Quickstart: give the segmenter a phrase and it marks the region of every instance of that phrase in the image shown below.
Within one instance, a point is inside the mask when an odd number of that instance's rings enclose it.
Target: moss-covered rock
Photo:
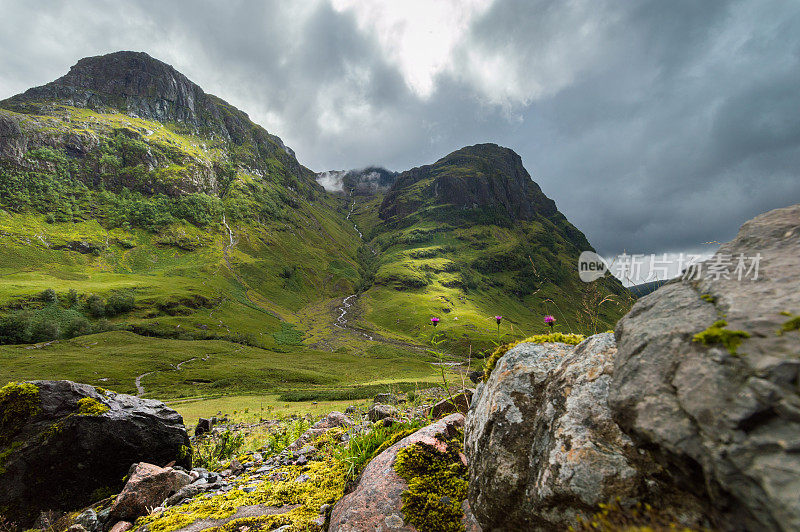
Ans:
[[[24,527],[29,525],[42,510],[72,510],[86,506],[109,492],[118,492],[122,487],[122,479],[133,463],[142,462],[164,464],[174,460],[183,465],[190,465],[190,459],[180,451],[190,444],[180,415],[159,402],[106,391],[101,394],[92,386],[65,381],[36,381],[28,383],[11,383],[0,389],[0,419],[3,441],[0,451],[0,505],[4,517]]]
[[[365,530],[386,529],[401,531],[476,530],[469,508],[464,501],[466,497],[466,462],[461,451],[464,416],[458,412],[413,432],[381,451],[365,468],[355,489],[336,504],[330,518],[330,532],[352,532]]]
[[[456,436],[449,438],[437,434],[440,445],[432,445],[422,442],[401,449],[397,454],[394,469],[408,484],[407,490],[402,493],[402,512],[405,520],[421,531],[440,532],[464,532],[462,503],[467,499],[468,481],[468,473],[465,461],[462,460],[463,434],[460,430]]]
[[[558,332],[554,333],[535,335],[522,340],[505,344],[498,347],[487,360],[484,366],[484,372],[483,379],[486,381],[500,358],[511,349],[522,343],[533,343],[537,344],[550,343],[560,343],[570,345],[577,345],[585,339],[585,336],[578,334],[566,334]]]
[[[0,388],[0,453],[7,447],[29,419],[40,411],[39,389],[35,384],[24,382],[11,382]]]

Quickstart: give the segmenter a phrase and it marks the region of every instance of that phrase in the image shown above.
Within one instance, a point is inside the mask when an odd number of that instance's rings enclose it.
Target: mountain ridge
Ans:
[[[0,284],[0,344],[43,342],[97,333],[116,335],[109,342],[146,354],[173,340],[230,342],[273,354],[289,352],[309,357],[387,356],[393,360],[419,359],[430,339],[430,317],[437,316],[444,350],[456,356],[487,351],[499,340],[547,329],[540,317],[555,313],[564,331],[607,329],[627,305],[624,288],[611,278],[588,286],[579,281],[573,260],[590,245],[534,182],[515,151],[489,143],[465,147],[428,164],[398,174],[378,167],[337,173],[344,191],[330,194],[282,142],[220,99],[207,94],[171,66],[136,52],[121,52],[82,60],[60,79],[0,102],[0,273],[8,282]],[[278,379],[258,380],[249,373],[222,376],[208,370],[178,387],[185,393],[205,394],[211,386],[250,393],[270,388],[294,389]],[[301,387],[323,384],[303,377]],[[503,315],[503,327],[494,324],[496,315]]]

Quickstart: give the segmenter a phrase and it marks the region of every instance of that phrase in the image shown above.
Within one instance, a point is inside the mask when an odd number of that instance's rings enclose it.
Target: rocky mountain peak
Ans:
[[[46,100],[65,100],[69,104],[79,107],[96,108],[109,107],[133,113],[143,118],[184,122],[197,126],[202,125],[201,110],[209,105],[208,97],[201,88],[171,66],[142,52],[121,51],[104,55],[80,59],[64,76],[43,86],[30,89],[24,93],[11,99],[15,103]]]
[[[511,149],[488,143],[464,147],[442,158],[431,165],[422,166],[402,173],[381,205],[381,217],[385,219],[403,217],[416,211],[427,204],[438,205],[450,205],[466,209],[472,209],[484,207],[495,208],[505,212],[511,220],[531,220],[537,215],[551,216],[557,213],[556,204],[544,194],[524,167],[520,156]]]

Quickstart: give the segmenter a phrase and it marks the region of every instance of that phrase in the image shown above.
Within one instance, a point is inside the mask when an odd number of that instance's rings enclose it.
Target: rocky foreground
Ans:
[[[500,356],[474,391],[424,407],[384,395],[367,411],[334,412],[310,426],[284,447],[267,446],[223,459],[212,470],[187,464],[187,437],[178,415],[161,405],[61,381],[14,384],[3,387],[0,474],[2,511],[20,526],[37,525],[80,532],[141,530],[151,532],[226,530],[436,531],[445,530],[627,530],[638,526],[651,530],[800,530],[800,276],[800,205],[767,213],[745,224],[735,240],[721,248],[717,256],[761,255],[757,280],[703,277],[675,280],[639,301],[613,332],[593,336],[576,345],[522,342]],[[222,430],[208,422],[199,427],[195,448]],[[54,509],[70,512],[45,524],[38,512]],[[108,486],[116,495],[104,498],[86,491],[94,485]],[[80,511],[82,502],[102,499]],[[111,481],[93,479],[91,475],[107,475]]]

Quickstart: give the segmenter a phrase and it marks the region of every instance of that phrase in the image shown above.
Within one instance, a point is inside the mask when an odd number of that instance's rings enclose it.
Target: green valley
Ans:
[[[173,68],[142,53],[122,52],[80,60],[65,77],[0,102],[0,351],[0,381],[63,378],[158,398],[267,394],[286,400],[359,399],[391,387],[406,389],[464,377],[499,345],[548,330],[542,316],[555,315],[559,332],[590,333],[609,329],[629,307],[632,297],[615,279],[605,278],[590,284],[580,283],[574,266],[578,255],[591,246],[535,184],[514,151],[491,144],[466,147],[431,164],[398,174],[386,171],[370,183],[357,172],[344,179],[344,192],[326,191],[280,139],[249,120],[247,115],[198,87]],[[451,363],[444,373],[438,363]],[[441,319],[435,329],[429,318]]]

